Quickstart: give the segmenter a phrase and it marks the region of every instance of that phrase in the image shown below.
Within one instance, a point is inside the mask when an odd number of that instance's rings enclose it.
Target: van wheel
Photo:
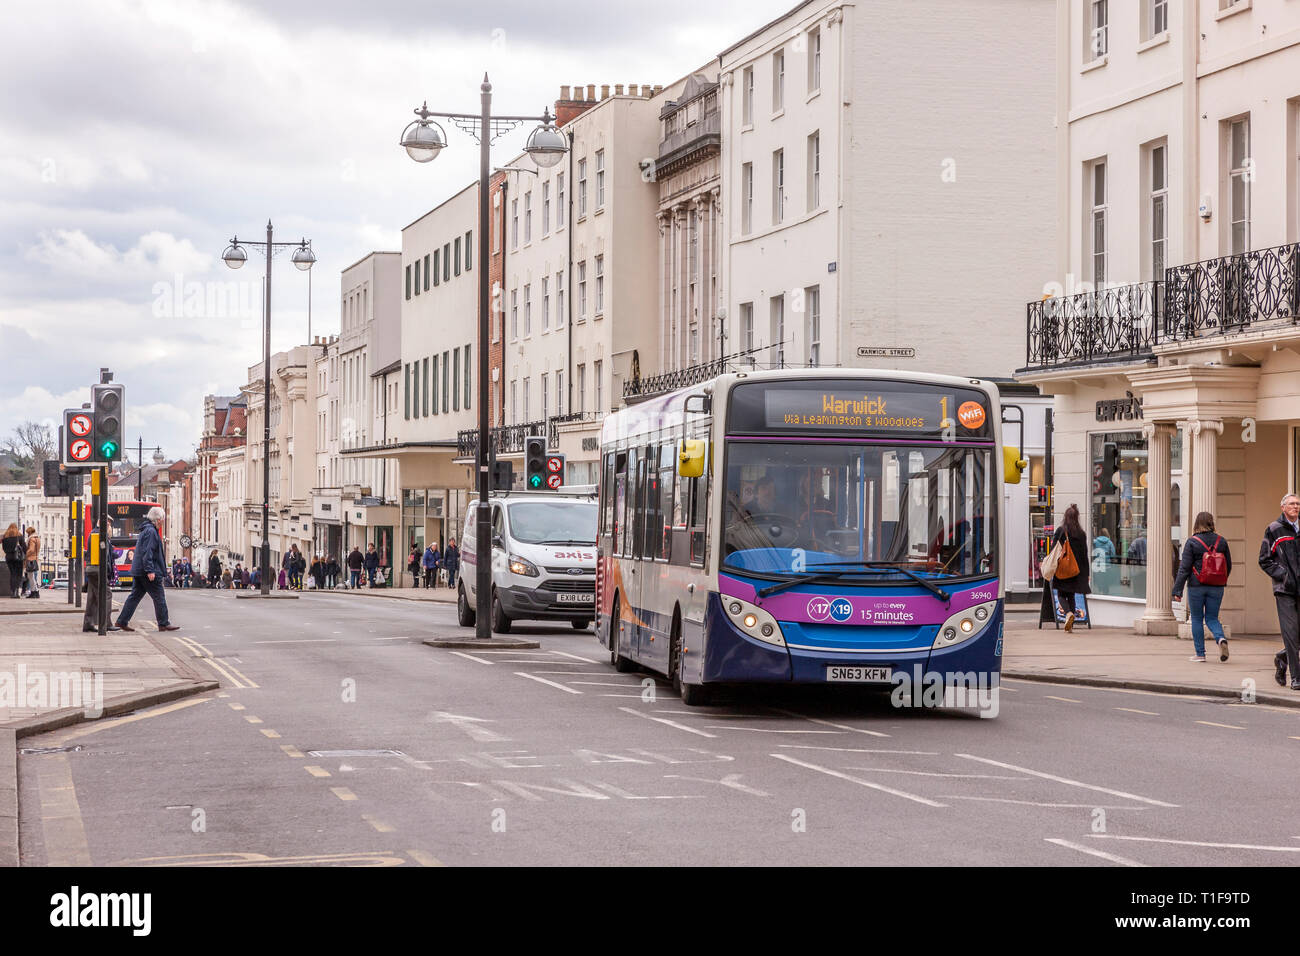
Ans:
[[[476,621],[476,611],[470,606],[463,581],[458,588],[457,610],[458,622],[461,627],[471,627],[475,625]]]
[[[588,620],[575,620],[571,622],[572,626],[575,630],[585,630],[590,626],[591,622]]]
[[[505,613],[498,594],[494,591],[492,595],[491,610],[491,624],[492,630],[496,633],[509,633],[511,626],[511,619]]]
[[[618,643],[620,612],[620,600],[616,597],[614,601],[610,621],[610,630],[609,639],[611,663],[617,672],[624,673],[631,672],[636,669],[636,664],[628,658],[622,656],[619,650]]]

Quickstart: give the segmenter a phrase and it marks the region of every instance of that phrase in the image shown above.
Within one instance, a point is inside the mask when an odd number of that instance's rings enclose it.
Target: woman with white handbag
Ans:
[[[1079,511],[1076,504],[1071,504],[1064,514],[1061,526],[1057,528],[1053,538],[1053,547],[1041,565],[1043,575],[1056,595],[1060,613],[1064,615],[1066,633],[1071,632],[1076,619],[1085,616],[1086,601],[1079,595],[1090,594],[1087,538],[1079,520]]]

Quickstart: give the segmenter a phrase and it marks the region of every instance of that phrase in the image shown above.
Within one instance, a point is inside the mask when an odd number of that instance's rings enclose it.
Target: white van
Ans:
[[[489,498],[493,525],[491,630],[506,634],[514,620],[568,620],[576,630],[589,627],[595,612],[596,543],[598,508],[595,495],[548,492],[500,493]],[[461,541],[461,570],[458,587],[458,623],[466,628],[476,624],[476,595],[477,499],[470,504]]]

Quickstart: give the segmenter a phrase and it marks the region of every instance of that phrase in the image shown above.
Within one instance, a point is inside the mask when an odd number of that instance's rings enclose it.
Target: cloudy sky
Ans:
[[[199,439],[204,394],[236,392],[261,354],[261,263],[231,273],[219,256],[232,235],[258,240],[272,218],[277,241],[310,237],[319,260],[310,278],[312,334],[338,331],[339,271],[373,249],[400,249],[400,228],[478,176],[474,140],[449,127],[450,147],[430,166],[411,163],[396,142],[421,99],[435,110],[478,110],[478,84],[486,69],[494,84],[494,109],[504,113],[540,113],[564,84],[667,84],[714,59],[719,51],[794,5],[793,0],[662,0],[654,5],[573,0],[554,5],[501,0],[488,4],[417,3],[412,0],[319,0],[311,4],[263,4],[189,0],[62,0],[8,6],[0,55],[0,310],[0,437],[26,419],[57,423],[63,408],[80,406],[103,365],[128,387],[128,444],[161,445],[169,457],[188,456]],[[273,273],[273,349],[307,340],[308,280],[280,256]],[[517,154],[526,129],[498,141],[494,159]]]

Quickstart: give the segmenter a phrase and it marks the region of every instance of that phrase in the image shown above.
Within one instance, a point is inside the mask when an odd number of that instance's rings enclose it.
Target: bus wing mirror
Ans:
[[[1029,467],[1029,462],[1019,457],[1020,453],[1019,448],[1004,446],[1002,450],[1004,466],[1004,484],[1020,484],[1023,470]]]
[[[692,439],[685,439],[680,442],[678,450],[678,476],[691,478],[703,476],[706,450],[704,440]]]
[[[691,413],[708,414],[711,410],[711,400],[709,396],[700,394],[694,394],[686,397],[683,408],[685,413]]]

